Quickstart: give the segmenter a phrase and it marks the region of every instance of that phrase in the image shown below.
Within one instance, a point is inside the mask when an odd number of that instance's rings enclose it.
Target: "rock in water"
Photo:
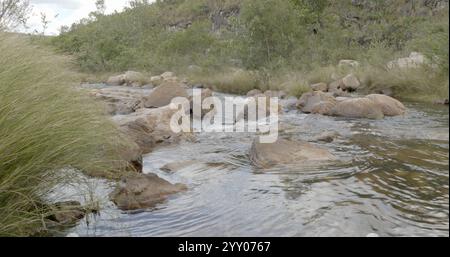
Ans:
[[[76,201],[68,201],[66,202],[61,202],[54,204],[49,207],[51,211],[52,215],[47,218],[54,222],[55,222],[59,225],[71,225],[75,223],[79,220],[85,217],[87,211],[82,207],[80,203]]]
[[[399,101],[389,96],[378,94],[374,94],[366,96],[366,98],[370,99],[376,103],[377,105],[381,107],[382,111],[385,116],[397,116],[405,114],[406,110],[406,107]]]
[[[354,98],[338,102],[336,105],[331,111],[330,114],[334,116],[337,116],[353,118],[383,119],[384,115],[382,109],[380,106],[370,99],[366,98]]]
[[[325,161],[336,160],[336,157],[327,150],[306,142],[291,141],[283,139],[279,139],[277,142],[270,144],[263,144],[259,142],[259,139],[255,139],[250,150],[250,159],[253,165],[260,168],[269,168],[272,166],[279,164],[299,164],[312,161]]]
[[[314,91],[316,92],[311,92],[303,94],[299,100],[297,104],[297,106],[302,112],[307,113],[312,113],[315,107],[319,104],[328,102],[329,103],[334,104],[336,101],[334,97],[326,93],[319,91]]]
[[[197,164],[197,161],[190,160],[187,161],[183,161],[175,162],[167,164],[162,167],[161,166],[161,170],[169,173],[177,172],[178,171],[193,165]]]
[[[149,153],[155,145],[169,143],[178,143],[181,139],[189,137],[186,133],[174,133],[170,126],[170,122],[173,115],[176,111],[171,109],[169,105],[161,108],[151,109],[141,109],[129,115],[123,116],[117,116],[112,119],[119,125],[120,130],[140,147],[142,155],[143,154]]]
[[[163,84],[156,88],[147,96],[143,98],[143,103],[145,108],[156,108],[165,106],[169,105],[174,98],[179,97],[183,97],[187,99],[189,98],[187,91],[183,86],[176,82],[164,82]]]
[[[133,174],[123,179],[114,191],[110,195],[111,200],[122,210],[134,210],[150,208],[167,200],[167,198],[171,195],[187,190],[186,186],[182,184],[172,184],[154,174]]]

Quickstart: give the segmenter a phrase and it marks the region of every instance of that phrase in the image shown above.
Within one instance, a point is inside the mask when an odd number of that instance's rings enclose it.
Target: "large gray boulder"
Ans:
[[[122,181],[118,184],[116,189],[110,194],[110,199],[117,205],[119,209],[127,211],[128,210],[134,210],[150,208],[155,206],[160,203],[163,203],[171,195],[187,190],[186,186],[182,184],[172,184],[154,174],[132,174],[122,179]]]
[[[314,162],[336,160],[335,156],[325,149],[306,142],[296,141],[291,141],[283,139],[278,139],[275,143],[269,144],[260,143],[257,137],[254,141],[251,148],[249,156],[253,165],[260,168],[269,168],[275,165],[282,164],[286,165],[293,164],[299,164],[307,162]]]

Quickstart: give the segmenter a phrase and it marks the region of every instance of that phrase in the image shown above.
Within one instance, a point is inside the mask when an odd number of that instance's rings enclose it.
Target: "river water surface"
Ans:
[[[173,183],[184,183],[189,187],[189,191],[173,196],[166,202],[150,210],[131,213],[118,210],[106,197],[112,186],[101,180],[92,180],[91,185],[104,206],[99,216],[91,217],[66,233],[75,232],[82,236],[363,236],[373,233],[382,236],[449,236],[449,107],[407,104],[408,113],[401,117],[388,117],[382,120],[351,119],[302,114],[297,111],[288,112],[280,118],[282,126],[281,137],[309,141],[329,149],[340,159],[335,162],[304,166],[298,165],[258,169],[249,164],[248,152],[255,135],[247,134],[197,134],[197,141],[159,148],[144,157],[144,172],[152,172]],[[188,165],[173,173],[164,172],[160,168],[166,164],[184,160],[195,160],[194,164]],[[319,134],[328,131],[338,132],[341,136],[332,143],[318,143],[313,140]]]

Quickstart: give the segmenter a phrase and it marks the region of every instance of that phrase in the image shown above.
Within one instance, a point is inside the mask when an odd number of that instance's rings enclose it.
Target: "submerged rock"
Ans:
[[[189,98],[187,91],[185,87],[179,83],[175,82],[165,82],[156,88],[147,96],[143,97],[143,104],[145,108],[156,108],[165,106],[169,105],[174,98],[179,97],[183,97],[187,99]]]
[[[316,141],[330,143],[334,141],[334,140],[340,136],[340,134],[336,132],[324,132],[316,137],[315,140]]]
[[[325,161],[336,160],[335,156],[325,149],[306,142],[295,141],[291,141],[283,139],[278,139],[277,142],[270,144],[266,144],[260,143],[258,139],[255,139],[250,150],[250,159],[253,165],[260,168],[269,168],[272,166],[279,164],[298,164],[313,161]]]
[[[186,186],[182,184],[172,184],[154,174],[136,174],[123,178],[122,180],[114,191],[110,195],[110,199],[117,205],[119,209],[127,211],[128,210],[134,210],[150,208],[166,201],[169,196],[187,190]]]
[[[183,161],[175,162],[164,165],[161,169],[163,171],[171,173],[176,172],[185,168],[193,165],[197,163],[197,161],[189,160],[187,161]]]

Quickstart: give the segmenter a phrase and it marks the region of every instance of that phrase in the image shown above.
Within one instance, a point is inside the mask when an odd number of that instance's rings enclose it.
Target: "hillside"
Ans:
[[[343,59],[355,59],[369,66],[381,67],[393,59],[406,56],[413,51],[424,53],[441,69],[432,80],[438,80],[444,89],[448,82],[448,0],[385,0],[381,1],[349,0],[345,1],[331,0],[312,1],[308,0],[267,0],[261,1],[239,0],[167,0],[149,4],[144,1],[134,1],[126,11],[107,16],[97,13],[66,30],[52,42],[60,50],[75,56],[81,70],[89,72],[117,72],[131,69],[158,73],[169,70],[185,74],[191,72],[192,68],[203,71],[201,75],[227,71],[230,67],[259,72],[255,83],[261,86],[271,87],[267,78],[281,73],[310,74],[304,76],[307,84],[319,80],[329,80],[328,73],[323,67],[333,66]]]

